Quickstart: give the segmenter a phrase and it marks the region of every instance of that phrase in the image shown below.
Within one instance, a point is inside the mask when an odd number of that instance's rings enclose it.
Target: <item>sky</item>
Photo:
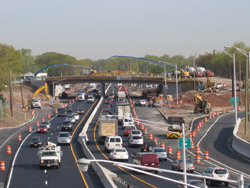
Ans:
[[[236,42],[241,41],[250,46],[250,0],[70,0],[0,0],[0,43],[12,46],[16,49],[20,49],[24,48],[32,50],[32,55],[40,55],[47,52],[55,52],[69,55],[80,59],[84,59],[88,58],[93,60],[104,59],[108,58],[114,55],[122,55],[138,57],[143,57],[148,54],[149,55],[161,56],[167,54],[171,56],[178,55],[182,55],[186,57],[208,53],[212,53],[214,49],[222,52],[224,45],[232,45]]]

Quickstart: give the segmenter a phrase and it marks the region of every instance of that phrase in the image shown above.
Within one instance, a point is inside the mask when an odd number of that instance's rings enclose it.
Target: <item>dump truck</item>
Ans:
[[[182,117],[168,117],[168,123],[169,125],[167,133],[167,138],[178,138],[182,137],[182,124],[184,124],[184,118]]]
[[[117,106],[118,122],[119,125],[121,125],[123,121],[123,118],[126,117],[130,118],[132,115],[130,105],[129,103],[118,103]]]
[[[60,164],[61,164],[61,160],[62,154],[61,147],[56,145],[55,143],[49,142],[47,141],[45,145],[44,146],[39,148],[38,154],[39,160],[40,169],[46,168],[56,167],[54,168],[59,168]]]
[[[108,117],[106,116],[102,116],[98,121],[98,143],[100,144],[104,144],[104,143],[106,136],[118,136],[118,120],[115,118]]]

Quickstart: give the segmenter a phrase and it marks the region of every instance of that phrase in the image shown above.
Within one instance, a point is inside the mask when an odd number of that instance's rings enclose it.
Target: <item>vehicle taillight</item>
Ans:
[[[228,173],[228,179],[230,179],[230,173]]]
[[[212,172],[211,177],[214,177],[214,174]]]
[[[194,164],[193,164],[190,166],[194,168]]]
[[[117,155],[117,153],[114,153],[114,155]]]
[[[182,168],[182,164],[180,164],[179,167]]]

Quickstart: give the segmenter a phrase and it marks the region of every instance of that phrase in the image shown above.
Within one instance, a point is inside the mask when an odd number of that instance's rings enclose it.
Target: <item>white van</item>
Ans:
[[[119,136],[107,136],[105,139],[104,148],[105,146],[105,152],[108,152],[116,148],[122,148],[123,146],[123,142],[121,137]]]
[[[85,100],[85,93],[78,93],[78,95],[77,96],[79,101],[81,101]]]
[[[132,120],[132,116],[131,118],[123,118],[123,120],[122,124],[123,128],[125,128],[129,126],[135,126],[135,123],[133,119]]]

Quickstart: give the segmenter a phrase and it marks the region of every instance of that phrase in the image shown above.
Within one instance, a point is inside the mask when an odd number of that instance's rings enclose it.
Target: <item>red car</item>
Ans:
[[[107,101],[108,102],[113,102],[113,99],[112,98],[108,98]]]
[[[135,127],[131,127],[129,126],[125,128],[124,131],[123,135],[126,136],[128,136],[130,134],[131,130],[135,130]]]
[[[104,108],[103,112],[111,113],[111,108]]]
[[[48,131],[48,129],[46,125],[40,125],[37,130],[38,133],[47,133]]]

